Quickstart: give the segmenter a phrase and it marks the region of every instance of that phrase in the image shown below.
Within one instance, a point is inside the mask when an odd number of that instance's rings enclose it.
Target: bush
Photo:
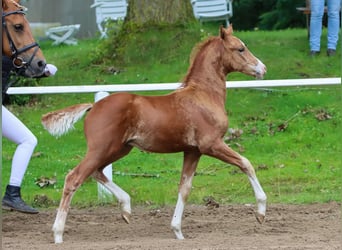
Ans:
[[[267,30],[282,29],[298,27],[305,27],[305,19],[301,12],[297,11],[295,7],[304,6],[305,1],[301,0],[269,0],[265,1],[259,0],[233,0],[233,7],[234,15],[230,21],[234,24],[234,28],[240,30],[252,30],[257,28]]]

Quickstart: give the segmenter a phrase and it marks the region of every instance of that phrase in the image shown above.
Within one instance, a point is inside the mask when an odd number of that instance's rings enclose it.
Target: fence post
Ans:
[[[103,186],[102,184],[98,183],[98,199],[102,201],[108,201],[113,199],[113,197],[112,193]],[[112,181],[112,164],[110,164],[105,167],[103,171],[104,175],[108,178],[109,181]],[[100,91],[102,92],[97,92],[95,95],[95,102],[99,101],[104,98],[108,96],[109,94],[108,92]]]

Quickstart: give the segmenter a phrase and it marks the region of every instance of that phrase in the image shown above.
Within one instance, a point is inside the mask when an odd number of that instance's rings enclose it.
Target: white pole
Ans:
[[[113,196],[112,195],[102,184],[98,183],[98,199],[102,201],[105,201],[112,200]],[[110,164],[105,167],[103,171],[104,175],[108,178],[109,181],[112,181],[112,164]],[[97,102],[104,98],[108,96],[109,94],[108,92],[100,91],[102,92],[97,92],[95,95],[95,102]]]

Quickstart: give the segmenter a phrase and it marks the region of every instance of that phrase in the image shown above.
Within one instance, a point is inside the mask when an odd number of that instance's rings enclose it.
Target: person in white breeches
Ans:
[[[33,133],[14,115],[5,107],[2,104],[2,136],[8,139],[18,145],[13,156],[12,163],[11,173],[10,177],[9,184],[15,186],[21,186],[22,181],[24,174],[26,170],[32,154],[37,144],[37,139]]]
[[[23,178],[34,150],[37,144],[37,139],[33,133],[12,113],[2,104],[2,136],[15,143],[17,147],[13,156],[11,167],[11,172],[9,182],[6,188],[6,191],[2,201],[2,209],[13,210],[25,213],[35,214],[39,211],[31,207],[24,202],[21,197],[21,186]],[[13,70],[12,66],[12,62],[8,57],[4,56],[2,58],[2,65],[3,97],[7,90],[10,72]],[[47,63],[45,73],[45,74],[40,77],[52,75],[58,70],[54,65],[48,64]]]

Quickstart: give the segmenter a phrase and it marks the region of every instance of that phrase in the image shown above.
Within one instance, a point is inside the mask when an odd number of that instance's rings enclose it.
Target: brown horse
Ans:
[[[63,232],[70,203],[74,193],[88,176],[92,176],[114,194],[121,205],[123,218],[128,224],[131,211],[130,196],[118,186],[106,178],[102,171],[109,164],[127,155],[133,147],[150,152],[165,153],[184,152],[184,162],[179,187],[178,199],[172,220],[171,226],[177,238],[182,240],[181,223],[185,203],[189,195],[196,167],[201,155],[208,155],[239,167],[248,177],[256,195],[257,207],[256,217],[259,222],[263,222],[266,210],[266,196],[249,161],[226,145],[222,139],[226,132],[228,127],[227,115],[225,110],[226,90],[226,75],[231,72],[238,71],[261,79],[266,72],[266,66],[250,53],[242,41],[232,35],[233,30],[231,26],[226,29],[221,27],[219,36],[210,38],[198,47],[192,59],[191,65],[181,87],[172,93],[161,96],[143,96],[127,93],[119,93],[113,94],[94,104],[80,104],[44,115],[41,122],[50,133],[57,136],[67,132],[77,120],[81,118],[85,112],[89,111],[84,123],[84,130],[87,142],[88,148],[85,158],[66,176],[64,190],[53,228],[55,243],[63,243]]]
[[[2,53],[12,59],[14,67],[18,69],[21,74],[27,77],[35,77],[43,75],[46,64],[43,54],[38,45],[35,41],[31,32],[30,26],[25,16],[25,12],[26,8],[20,5],[20,0],[2,0]]]

